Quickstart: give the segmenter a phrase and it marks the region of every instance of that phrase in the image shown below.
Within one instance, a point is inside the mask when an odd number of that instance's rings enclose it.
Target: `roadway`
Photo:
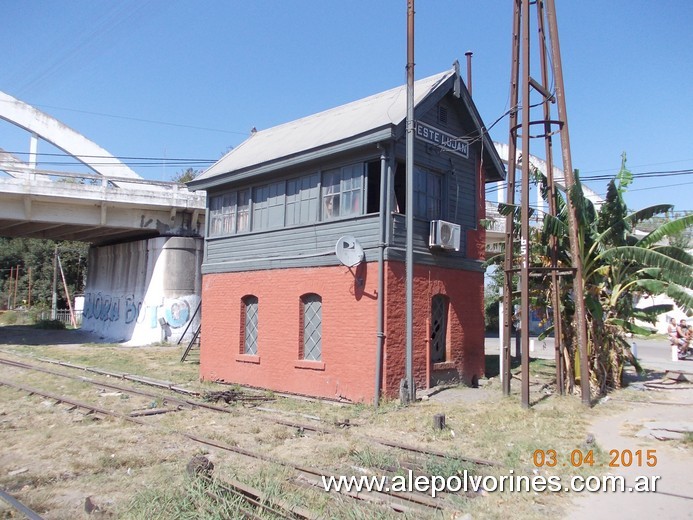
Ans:
[[[660,337],[651,339],[635,338],[630,340],[631,345],[634,341],[636,345],[636,356],[641,365],[646,369],[658,371],[673,370],[693,372],[693,360],[683,360],[673,361],[669,341]],[[555,345],[553,337],[540,341],[535,337],[531,337],[530,342],[534,344],[534,349],[530,348],[530,358],[554,359],[554,351]],[[499,355],[499,337],[486,337],[485,347],[486,355]],[[513,336],[511,344],[511,354],[515,353],[515,339]]]

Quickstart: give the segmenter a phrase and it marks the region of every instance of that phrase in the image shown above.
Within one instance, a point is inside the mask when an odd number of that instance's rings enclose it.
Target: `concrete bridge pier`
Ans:
[[[185,341],[191,338],[199,323],[200,315],[195,316],[194,322],[190,323],[200,301],[201,287],[201,266],[203,254],[203,239],[195,237],[158,237],[104,246],[92,246],[89,255],[89,266],[86,285],[82,328],[97,333],[105,339],[137,346],[160,342],[176,344],[187,327]]]

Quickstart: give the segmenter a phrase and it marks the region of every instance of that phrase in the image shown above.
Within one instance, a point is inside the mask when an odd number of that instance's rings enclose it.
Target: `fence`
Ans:
[[[69,309],[60,309],[56,311],[56,315],[55,319],[60,321],[67,326],[71,326],[72,324]],[[82,310],[78,311],[74,311],[74,314],[77,327],[80,327],[82,323]],[[51,311],[45,311],[41,313],[40,319],[48,320],[52,319],[52,315]]]

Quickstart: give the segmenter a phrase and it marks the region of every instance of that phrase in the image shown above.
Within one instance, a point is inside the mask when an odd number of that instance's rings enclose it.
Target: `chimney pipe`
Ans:
[[[472,66],[471,64],[473,52],[468,50],[465,54],[467,61],[467,88],[471,97],[472,94]]]

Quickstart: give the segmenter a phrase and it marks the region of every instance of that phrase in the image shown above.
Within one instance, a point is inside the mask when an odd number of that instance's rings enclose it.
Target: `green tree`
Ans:
[[[670,245],[666,238],[683,232],[693,226],[693,214],[661,224],[644,236],[635,233],[635,228],[641,223],[672,210],[672,205],[659,205],[629,213],[623,197],[630,175],[626,168],[624,155],[621,170],[609,185],[605,202],[598,211],[584,195],[576,172],[577,183],[569,195],[577,210],[584,280],[587,315],[590,370],[592,387],[600,394],[621,385],[624,364],[628,359],[637,366],[637,362],[631,354],[627,338],[631,334],[651,334],[653,330],[635,325],[636,318],[653,324],[658,315],[671,309],[670,305],[653,306],[646,309],[634,309],[634,298],[643,295],[666,294],[684,309],[693,309],[691,268],[693,257],[681,248]],[[543,243],[548,243],[548,237],[555,236],[559,244],[559,260],[561,265],[570,267],[571,261],[568,240],[567,208],[562,195],[558,193],[556,203],[560,211],[557,217],[546,215],[542,231]],[[561,286],[562,313],[567,372],[568,389],[573,390],[575,382],[575,363],[577,347],[573,341],[571,325],[574,321],[574,296],[568,285]],[[545,263],[550,254],[547,248],[535,261]],[[545,181],[543,177],[543,188],[546,195]]]
[[[173,176],[172,181],[183,184],[188,182],[196,178],[201,172],[201,170],[197,170],[192,168],[188,168],[184,170],[182,170]]]
[[[6,307],[9,301],[13,306],[15,302],[14,294],[16,284],[16,306],[28,305],[30,299],[32,306],[50,306],[52,298],[53,274],[53,263],[56,241],[22,238],[0,238],[0,281],[3,296],[0,300],[0,306]],[[86,271],[89,245],[85,243],[64,241],[56,242],[71,299],[83,292],[86,279]],[[61,276],[58,272],[58,307],[63,308],[67,307]],[[15,279],[18,267],[19,279]]]

